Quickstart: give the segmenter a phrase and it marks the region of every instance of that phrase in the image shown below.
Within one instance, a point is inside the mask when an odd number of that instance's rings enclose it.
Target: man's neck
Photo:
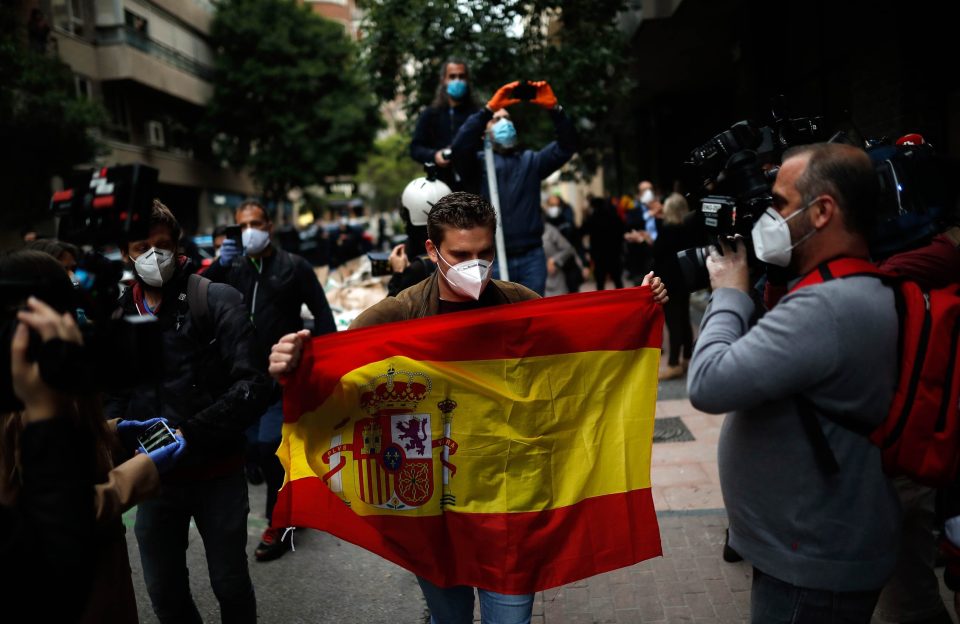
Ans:
[[[856,258],[869,260],[870,255],[868,245],[863,241],[851,241],[847,244],[843,245],[827,246],[813,254],[808,258],[803,258],[798,268],[799,275],[805,275],[812,271],[818,266],[823,263],[841,257]]]
[[[461,103],[449,96],[447,96],[447,101],[448,105],[451,109],[456,108]]]

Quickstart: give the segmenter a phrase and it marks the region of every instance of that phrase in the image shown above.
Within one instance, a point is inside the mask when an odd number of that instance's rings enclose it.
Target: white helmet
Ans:
[[[452,191],[444,182],[428,177],[420,177],[410,182],[403,191],[401,199],[402,204],[409,212],[411,224],[415,226],[425,226],[427,222],[427,216],[432,207],[443,197]]]

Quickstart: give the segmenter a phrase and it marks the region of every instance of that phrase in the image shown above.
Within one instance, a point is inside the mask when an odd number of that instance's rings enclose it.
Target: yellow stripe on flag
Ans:
[[[444,509],[457,512],[492,513],[540,511],[570,506],[588,498],[649,488],[650,455],[656,398],[659,349],[647,348],[623,351],[593,351],[523,358],[444,362],[417,361],[398,356],[363,366],[345,375],[321,407],[283,426],[283,442],[278,453],[289,481],[309,477],[324,477],[343,459],[343,467],[327,484],[348,503],[357,515],[397,515],[397,511],[376,507],[359,500],[359,462],[351,449],[329,456],[329,466],[321,458],[339,443],[354,443],[354,423],[366,417],[359,401],[365,386],[392,367],[397,371],[423,373],[431,382],[431,392],[411,412],[429,414],[431,440],[444,438],[443,418],[437,403],[450,398],[458,404],[451,417],[449,438],[457,445],[449,460],[457,472],[448,476],[448,499]],[[401,513],[412,517],[441,514],[443,445],[431,448],[433,489],[429,502]],[[369,481],[387,483],[383,473]]]

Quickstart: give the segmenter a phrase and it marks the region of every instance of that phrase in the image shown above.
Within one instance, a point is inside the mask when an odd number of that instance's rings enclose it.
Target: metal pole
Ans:
[[[507,257],[503,232],[503,226],[502,213],[500,205],[497,180],[492,145],[489,135],[484,138],[484,150],[488,187],[491,203],[495,211],[497,218],[496,241],[496,249],[500,280],[510,281],[507,265]]]

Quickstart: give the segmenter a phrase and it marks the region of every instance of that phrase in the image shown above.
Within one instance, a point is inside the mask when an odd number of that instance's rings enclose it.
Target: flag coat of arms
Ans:
[[[299,526],[324,530],[382,556],[440,586],[467,585],[510,594],[531,593],[632,564],[662,554],[650,487],[650,462],[663,318],[648,287],[549,298],[388,324],[314,338],[305,348],[299,369],[285,384],[283,437],[278,454],[287,474],[273,514],[274,527]]]

